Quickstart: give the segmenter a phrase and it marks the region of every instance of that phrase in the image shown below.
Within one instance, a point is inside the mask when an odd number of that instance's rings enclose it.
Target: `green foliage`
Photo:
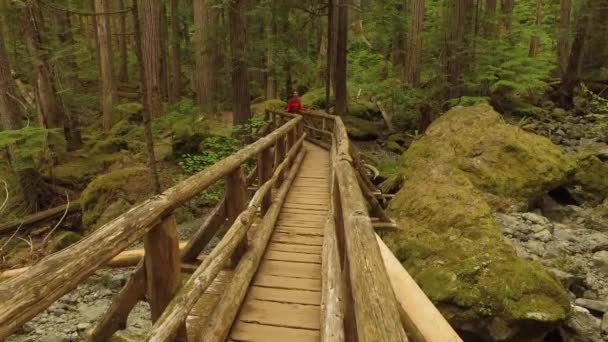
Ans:
[[[182,99],[181,101],[169,107],[167,113],[154,119],[152,123],[152,131],[155,136],[161,135],[165,133],[170,132],[177,137],[191,136],[197,133],[202,134],[206,134],[209,128],[207,117],[194,102],[192,99]]]
[[[201,171],[239,150],[241,144],[239,140],[231,136],[226,137],[222,136],[213,136],[205,139],[201,145],[202,152],[199,154],[186,154],[181,156],[178,162],[184,173],[188,175],[191,175]]]
[[[14,156],[13,167],[17,169],[24,167],[42,167],[45,161],[58,159],[65,150],[65,140],[60,129],[46,129],[34,126],[31,126],[16,130],[0,131],[0,149],[6,149],[13,145]]]

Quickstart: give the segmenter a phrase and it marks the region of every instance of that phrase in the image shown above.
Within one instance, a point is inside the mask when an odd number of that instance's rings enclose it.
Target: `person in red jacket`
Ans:
[[[298,97],[298,93],[299,92],[295,91],[292,94],[292,96],[288,101],[285,111],[291,113],[298,113],[304,111],[304,107],[302,106],[300,98]]]

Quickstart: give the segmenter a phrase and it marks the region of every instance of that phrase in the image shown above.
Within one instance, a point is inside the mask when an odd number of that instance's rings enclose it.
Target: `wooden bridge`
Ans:
[[[132,243],[143,237],[145,254],[103,317],[88,334],[89,341],[109,341],[118,330],[125,329],[128,315],[138,301],[148,300],[154,324],[145,339],[149,341],[427,341],[448,342],[461,340],[375,233],[375,229],[392,225],[374,196],[373,186],[361,171],[362,164],[350,145],[345,127],[339,117],[318,113],[292,114],[268,111],[266,116],[271,122],[263,137],[223,160],[130,210],[71,247],[47,257],[21,274],[0,283],[0,340],[6,338],[61,297],[76,287]],[[222,179],[225,185],[225,196],[184,248],[180,252],[173,210]],[[221,238],[209,255],[200,255],[215,235]],[[195,269],[184,283],[183,266],[194,265]],[[253,162],[257,165],[245,176],[246,166]],[[249,199],[248,189],[256,190]]]

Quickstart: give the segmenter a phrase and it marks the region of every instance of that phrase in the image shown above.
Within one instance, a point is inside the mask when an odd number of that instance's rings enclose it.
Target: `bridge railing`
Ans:
[[[291,116],[279,125],[274,125],[270,133],[228,157],[140,204],[100,228],[79,242],[44,259],[16,277],[0,283],[0,341],[17,331],[21,326],[81,283],[115,256],[143,237],[145,254],[121,292],[115,297],[109,309],[88,338],[92,341],[106,341],[116,331],[125,327],[127,318],[134,305],[145,296],[150,304],[154,328],[148,339],[158,341],[185,340],[185,317],[196,301],[212,282],[226,262],[231,259],[235,279],[226,290],[230,299],[219,304],[207,330],[211,334],[226,334],[232,321],[228,322],[225,317],[234,316],[244,297],[243,281],[253,276],[280,210],[280,206],[303,158],[305,151],[302,147],[305,135],[301,116]],[[180,255],[174,210],[201,193],[220,180],[225,180],[225,196]],[[212,237],[225,233],[209,256],[205,258],[185,286],[181,282],[181,261],[194,261]],[[246,204],[247,187],[257,178],[258,188],[251,200]],[[249,176],[244,177],[244,165],[251,159],[257,159],[257,166]],[[253,239],[251,245],[247,245],[247,234]],[[258,222],[255,230],[250,229],[254,221]],[[218,232],[222,226],[230,228]]]
[[[414,341],[437,342],[457,342],[462,341],[448,323],[375,233],[375,229],[394,226],[375,197],[377,191],[364,172],[363,163],[355,146],[350,142],[345,125],[339,116],[316,112],[302,113],[307,140],[331,151],[332,165],[330,214],[325,228],[323,254],[321,341],[407,341],[408,337]]]

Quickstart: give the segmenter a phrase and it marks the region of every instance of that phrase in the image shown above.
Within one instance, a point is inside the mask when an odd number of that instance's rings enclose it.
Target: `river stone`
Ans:
[[[601,251],[594,253],[592,257],[592,261],[595,267],[596,267],[602,272],[605,274],[608,274],[608,251]]]
[[[509,125],[488,104],[471,107],[456,107],[435,120],[422,138],[414,142],[402,158],[403,187],[389,204],[388,212],[398,223],[399,229],[384,236],[385,241],[423,290],[457,329],[473,327],[471,333],[485,340],[492,340],[490,325],[495,318],[505,321],[513,335],[507,338],[514,340],[525,340],[529,337],[521,334],[537,335],[557,325],[566,318],[570,310],[569,296],[557,279],[538,263],[519,258],[511,245],[504,240],[493,216],[493,210],[506,211],[528,208],[529,204],[541,194],[566,181],[575,168],[575,162],[547,139],[524,131],[518,127]],[[528,217],[541,227],[548,222],[535,214]],[[542,254],[543,243],[539,241],[538,252]],[[448,239],[455,235],[460,237],[454,241]]]
[[[595,317],[585,308],[575,305],[573,308],[572,313],[566,322],[566,326],[572,330],[573,334],[572,340],[575,341],[603,342],[601,335],[601,320]]]
[[[607,312],[605,313],[604,313],[601,325],[601,330],[604,337],[608,337],[608,312]]]
[[[587,308],[587,309],[599,312],[604,313],[608,311],[608,302],[602,301],[583,298],[578,298],[575,302],[576,305]]]

